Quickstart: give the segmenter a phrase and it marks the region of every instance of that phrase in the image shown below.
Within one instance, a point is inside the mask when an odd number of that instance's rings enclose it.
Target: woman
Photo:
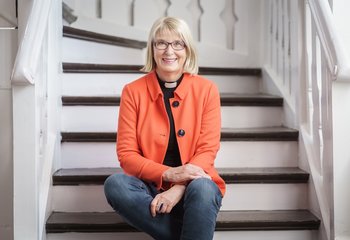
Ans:
[[[125,86],[122,93],[119,115],[117,145],[117,155],[124,173],[111,175],[105,182],[105,192],[107,200],[117,213],[123,217],[125,221],[139,230],[147,233],[155,239],[165,240],[170,239],[197,239],[204,240],[213,238],[217,214],[220,208],[222,198],[225,192],[225,183],[214,168],[214,161],[220,145],[220,97],[217,87],[210,81],[197,75],[198,65],[194,44],[189,28],[183,20],[171,17],[165,17],[157,20],[152,27],[149,37],[147,48],[146,63],[142,70],[149,73],[139,79]]]

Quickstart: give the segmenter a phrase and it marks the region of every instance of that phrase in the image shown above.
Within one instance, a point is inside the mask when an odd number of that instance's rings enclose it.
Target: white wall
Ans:
[[[0,109],[0,240],[8,240],[13,239],[13,175],[12,132],[12,92],[10,78],[12,68],[16,53],[17,45],[17,30],[0,30]]]
[[[350,55],[350,30],[349,26],[350,18],[349,12],[350,6],[350,1],[348,0],[333,0],[333,12],[335,19],[337,29],[345,48],[346,48],[348,58]]]

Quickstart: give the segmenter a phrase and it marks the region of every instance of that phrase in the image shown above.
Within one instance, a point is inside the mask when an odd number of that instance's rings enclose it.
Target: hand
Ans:
[[[150,208],[151,214],[154,218],[156,215],[156,213],[170,213],[172,209],[181,199],[184,194],[186,186],[182,185],[174,185],[172,188],[168,189],[168,190],[156,195],[154,199],[152,201],[150,205]]]
[[[195,165],[191,164],[187,164],[185,165],[173,168],[170,168],[163,173],[162,177],[164,181],[176,183],[191,181],[191,180],[203,177],[211,179],[209,175],[205,173],[203,169]]]

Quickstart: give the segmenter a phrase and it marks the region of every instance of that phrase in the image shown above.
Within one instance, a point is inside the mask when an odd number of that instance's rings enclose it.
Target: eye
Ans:
[[[162,41],[161,40],[156,42],[155,41],[155,46],[158,48],[166,48],[168,44],[166,43],[168,42]]]
[[[172,44],[174,48],[183,48],[184,47],[184,43],[181,41],[174,41]]]

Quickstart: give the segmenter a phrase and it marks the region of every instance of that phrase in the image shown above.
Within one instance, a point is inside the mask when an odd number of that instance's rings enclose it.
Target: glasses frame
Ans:
[[[164,50],[168,49],[169,45],[171,45],[172,49],[175,51],[180,51],[186,48],[186,44],[181,40],[177,40],[172,42],[168,42],[163,40],[153,41],[153,46],[158,50]],[[178,49],[174,48],[173,44],[180,42],[184,45],[183,46],[181,49]],[[164,48],[159,48],[157,47],[157,43],[163,43],[167,46]]]

